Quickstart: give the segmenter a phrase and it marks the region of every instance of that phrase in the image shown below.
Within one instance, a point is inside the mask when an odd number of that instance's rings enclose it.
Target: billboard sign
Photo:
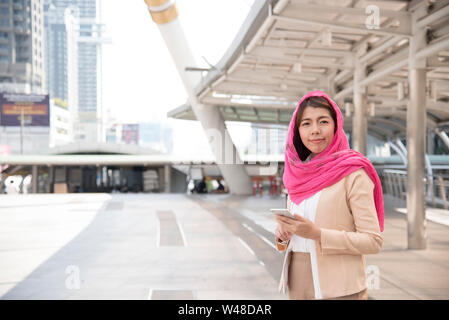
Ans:
[[[23,109],[24,125],[29,126],[40,126],[49,127],[50,123],[49,104],[49,95],[27,94],[5,93],[0,93],[0,126],[21,126],[21,113]]]
[[[137,124],[126,124],[122,125],[122,141],[126,143],[127,144],[135,144],[137,145],[139,141],[139,125]]]

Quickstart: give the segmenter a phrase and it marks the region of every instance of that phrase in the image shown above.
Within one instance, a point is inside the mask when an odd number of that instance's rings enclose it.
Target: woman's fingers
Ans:
[[[279,222],[282,231],[281,232],[285,234],[290,235],[294,233],[294,225],[288,224],[286,224],[281,221],[282,222]]]
[[[280,240],[285,241],[289,239],[290,238],[288,234],[288,232],[283,231],[279,229],[276,232],[276,234],[277,238],[282,239]]]
[[[302,215],[294,214],[294,215],[295,219],[300,220],[298,221],[305,222],[306,220],[307,219],[301,216]]]
[[[290,224],[294,223],[294,220],[290,218],[284,217],[280,215],[276,215],[276,219],[279,223],[281,221],[286,224]]]

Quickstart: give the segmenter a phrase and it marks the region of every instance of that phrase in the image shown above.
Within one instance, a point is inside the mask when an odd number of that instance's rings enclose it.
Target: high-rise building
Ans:
[[[47,88],[49,94],[52,100],[60,101],[67,106],[66,109],[69,113],[69,128],[68,136],[73,140],[74,132],[74,126],[78,118],[78,35],[79,25],[78,21],[79,13],[79,8],[72,6],[68,6],[67,8],[57,7],[49,0],[44,1],[44,33]]]
[[[46,26],[48,37],[48,49],[57,59],[52,59],[50,55],[47,60],[49,65],[48,69],[57,73],[49,81],[49,86],[56,94],[64,90],[70,105],[76,104],[76,116],[74,120],[74,140],[105,141],[106,131],[104,123],[106,118],[102,103],[101,80],[101,46],[104,41],[102,37],[103,28],[101,22],[99,0],[45,0],[46,21],[49,20]],[[53,71],[65,66],[66,71]],[[63,77],[62,81],[58,81],[56,77]],[[59,63],[58,59],[63,59],[64,63]]]
[[[45,72],[43,46],[43,2],[40,0],[0,0],[0,92],[21,93],[35,93],[39,94],[45,92]]]

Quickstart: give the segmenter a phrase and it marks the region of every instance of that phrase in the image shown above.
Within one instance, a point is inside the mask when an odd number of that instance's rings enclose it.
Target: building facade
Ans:
[[[19,93],[35,93],[40,94],[45,92],[45,74],[43,28],[44,21],[43,16],[43,4],[42,0],[0,0],[0,92]]]
[[[52,75],[48,82],[49,92],[68,101],[70,110],[73,114],[73,137],[76,142],[85,140],[103,142],[106,136],[105,113],[102,102],[101,77],[101,46],[104,40],[102,37],[103,27],[100,20],[100,0],[46,0],[44,6],[46,14],[46,32],[48,40],[47,46],[49,54],[47,58],[48,64],[47,70]]]

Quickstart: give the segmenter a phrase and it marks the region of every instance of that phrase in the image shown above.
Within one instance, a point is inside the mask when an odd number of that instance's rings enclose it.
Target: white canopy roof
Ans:
[[[386,140],[405,136],[408,99],[409,53],[409,43],[412,36],[411,16],[413,11],[424,5],[428,13],[418,20],[418,28],[427,28],[427,46],[415,55],[421,57],[426,57],[428,90],[427,107],[427,129],[449,128],[449,1],[361,0],[256,0],[247,18],[234,41],[219,63],[207,73],[195,90],[199,100],[206,105],[217,106],[226,121],[288,124],[300,98],[306,93],[313,90],[322,90],[330,95],[345,115],[345,130],[351,131],[352,124],[350,111],[353,95],[355,66],[360,63],[365,71],[361,84],[366,86],[368,109],[368,132],[379,139]],[[184,119],[196,119],[189,105],[184,105],[168,113],[170,117]],[[377,9],[379,13],[378,26],[374,15]]]

